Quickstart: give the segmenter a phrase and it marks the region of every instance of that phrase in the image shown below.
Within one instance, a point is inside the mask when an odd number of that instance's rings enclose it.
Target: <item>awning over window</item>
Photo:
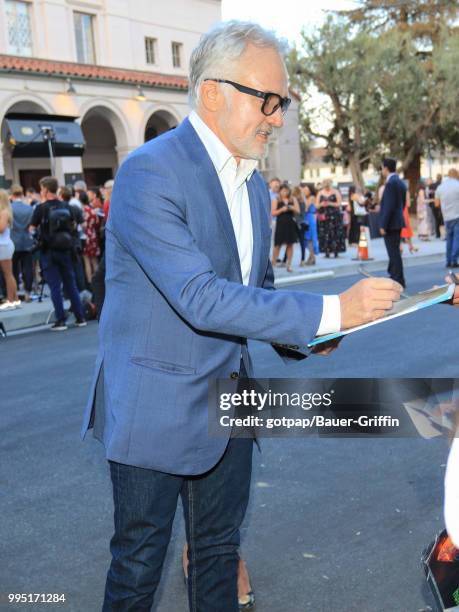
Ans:
[[[6,144],[10,147],[13,157],[17,158],[38,157],[49,157],[49,149],[48,140],[51,139],[54,157],[71,156],[83,156],[85,141],[80,125],[75,121],[76,117],[55,115],[19,113],[10,113],[5,116],[7,127],[7,140]]]

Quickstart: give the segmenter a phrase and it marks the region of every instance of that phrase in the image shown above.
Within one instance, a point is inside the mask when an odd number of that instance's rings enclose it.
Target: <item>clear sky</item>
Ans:
[[[357,7],[358,2],[351,0],[222,0],[222,20],[236,19],[256,21],[266,28],[273,29],[281,36],[293,41],[298,40],[300,32],[305,25],[309,27],[320,24],[324,17],[326,10],[344,10]]]

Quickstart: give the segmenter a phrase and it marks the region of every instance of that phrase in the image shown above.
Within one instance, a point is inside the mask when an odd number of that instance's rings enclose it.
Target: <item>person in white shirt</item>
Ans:
[[[435,193],[435,205],[441,209],[445,225],[446,235],[446,267],[450,268],[454,268],[458,267],[459,259],[459,173],[457,169],[451,168],[448,172],[448,176],[444,178]]]

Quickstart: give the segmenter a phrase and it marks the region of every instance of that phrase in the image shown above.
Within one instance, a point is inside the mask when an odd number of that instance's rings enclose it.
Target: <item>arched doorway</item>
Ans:
[[[90,109],[85,115],[81,123],[81,126],[85,140],[85,150],[82,159],[84,178],[88,186],[101,186],[106,181],[113,178],[116,172],[118,166],[117,145],[117,138],[115,129],[113,123],[113,111],[103,106],[97,106]]]
[[[164,110],[160,110],[153,113],[148,120],[145,128],[144,137],[145,142],[154,138],[167,131],[176,127],[178,123],[177,119],[169,112]]]
[[[16,158],[12,157],[12,150],[8,142],[7,135],[8,131],[5,119],[3,116],[0,129],[2,148],[2,157],[5,181],[5,187],[9,186],[13,183],[20,183],[24,189],[31,187],[38,190],[38,183],[41,178],[51,173],[51,168],[49,159],[32,157]],[[38,103],[30,100],[21,100],[11,105],[4,114],[15,113],[48,114],[48,110]]]

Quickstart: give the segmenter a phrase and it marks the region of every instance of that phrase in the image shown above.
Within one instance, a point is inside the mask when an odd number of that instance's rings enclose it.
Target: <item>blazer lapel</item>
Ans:
[[[252,175],[251,179],[247,183],[247,187],[250,205],[252,225],[253,243],[252,265],[249,280],[249,285],[256,286],[261,263],[260,259],[262,248],[262,244],[261,231],[262,225],[261,208],[258,194],[256,189],[255,182]]]
[[[185,119],[177,129],[179,137],[186,141],[190,159],[194,164],[198,181],[203,190],[200,189],[200,196],[208,199],[208,205],[216,209],[219,220],[229,248],[233,258],[239,281],[242,282],[242,276],[237,245],[232,222],[228,207],[217,172],[203,144],[188,119]]]

